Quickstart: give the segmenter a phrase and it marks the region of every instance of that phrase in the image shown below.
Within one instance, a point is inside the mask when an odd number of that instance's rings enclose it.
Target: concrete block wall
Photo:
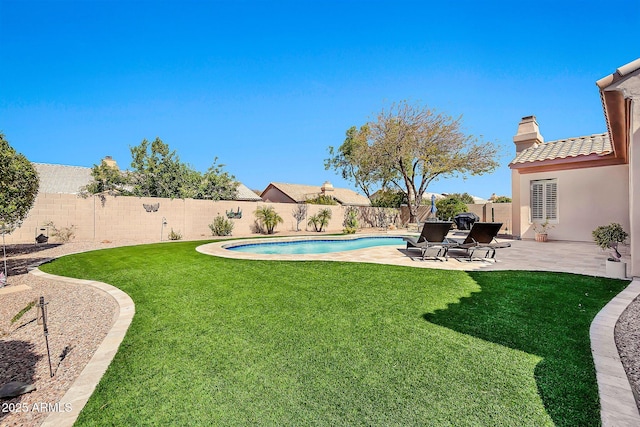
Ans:
[[[254,210],[264,206],[272,206],[285,221],[275,228],[276,233],[292,232],[296,230],[296,221],[292,215],[297,205],[289,203],[276,203],[229,201],[216,201],[185,199],[146,198],[142,197],[106,196],[104,202],[98,197],[81,198],[70,194],[38,194],[34,205],[21,227],[5,237],[8,244],[21,243],[33,243],[36,235],[46,222],[52,221],[58,229],[75,225],[75,241],[136,240],[147,242],[166,240],[171,229],[181,234],[184,240],[212,238],[209,226],[217,215],[226,217],[226,211],[242,210],[242,218],[230,220],[234,223],[233,236],[247,236],[256,235]],[[314,232],[313,227],[307,225],[308,217],[325,208],[331,209],[332,217],[326,229],[327,233],[338,233],[342,231],[346,208],[341,206],[308,205],[307,219],[300,223],[300,231]],[[157,212],[146,212],[144,204],[152,205],[159,204]]]

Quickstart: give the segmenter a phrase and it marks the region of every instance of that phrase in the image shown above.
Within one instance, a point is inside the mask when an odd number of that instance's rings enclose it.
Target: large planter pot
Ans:
[[[618,262],[614,261],[606,260],[605,273],[606,276],[611,278],[626,279],[626,262]]]
[[[547,237],[549,236],[545,233],[535,233],[535,240],[538,242],[547,242]]]

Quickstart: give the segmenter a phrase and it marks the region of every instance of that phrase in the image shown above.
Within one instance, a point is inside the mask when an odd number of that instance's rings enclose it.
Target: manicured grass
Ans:
[[[322,262],[270,262],[223,259],[197,254],[195,241],[105,250],[65,257],[42,267],[46,272],[107,282],[127,292],[136,303],[136,316],[114,360],[78,420],[79,425],[473,425],[537,426],[548,425],[600,425],[598,395],[588,336],[589,324],[597,312],[628,283],[623,281],[566,274],[526,272],[473,272],[430,270],[369,264]]]

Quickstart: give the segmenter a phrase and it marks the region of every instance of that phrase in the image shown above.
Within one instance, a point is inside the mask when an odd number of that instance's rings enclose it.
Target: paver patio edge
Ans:
[[[595,366],[600,399],[602,426],[607,427],[631,427],[640,425],[640,414],[627,376],[619,356],[618,350],[615,343],[614,332],[616,323],[626,308],[640,293],[640,278],[635,278],[628,287],[611,300],[595,317],[590,328],[590,337],[592,354]]]
[[[73,425],[114,357],[132,321],[135,311],[134,301],[124,292],[108,284],[95,281],[76,279],[53,275],[43,272],[37,268],[33,268],[29,273],[48,279],[82,285],[91,286],[108,294],[117,302],[119,310],[116,318],[110,330],[85,367],[59,402],[59,408],[63,409],[70,405],[70,412],[52,412],[40,426],[45,427],[64,427]]]

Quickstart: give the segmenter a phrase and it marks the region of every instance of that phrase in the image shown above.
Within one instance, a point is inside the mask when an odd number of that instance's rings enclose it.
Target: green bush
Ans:
[[[406,203],[406,199],[405,194],[399,191],[384,190],[377,193],[371,200],[371,206],[376,207],[380,207],[399,208],[402,203]]]
[[[220,215],[219,215],[214,218],[214,222],[208,225],[211,231],[213,236],[227,236],[231,235],[234,225],[232,221]]]
[[[437,213],[436,214],[439,220],[447,220],[451,219],[456,215],[467,211],[467,207],[465,203],[457,197],[453,196],[448,196],[447,198],[441,199],[436,202]]]
[[[328,195],[318,195],[318,196],[311,199],[306,200],[306,203],[310,204],[325,205],[336,205],[338,204],[336,200],[332,197]]]
[[[622,228],[621,224],[617,223],[613,223],[606,226],[600,226],[591,232],[594,240],[600,247],[604,249],[608,248],[610,243],[612,242],[623,243],[628,236],[628,234]]]

